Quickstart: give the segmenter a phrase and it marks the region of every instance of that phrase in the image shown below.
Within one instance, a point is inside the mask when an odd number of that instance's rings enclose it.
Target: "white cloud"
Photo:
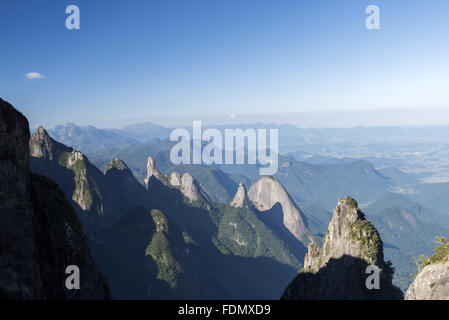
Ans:
[[[233,119],[237,117],[237,115],[235,114],[231,114],[230,117],[230,119]]]
[[[45,75],[44,77],[41,73],[35,72],[30,72],[25,74],[25,78],[30,79],[45,79]]]

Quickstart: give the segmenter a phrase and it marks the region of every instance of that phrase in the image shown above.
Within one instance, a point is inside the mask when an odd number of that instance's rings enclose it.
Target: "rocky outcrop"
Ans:
[[[435,254],[427,258],[423,256],[420,259],[419,267],[420,271],[407,291],[405,298],[407,300],[449,300],[449,239],[440,237],[440,245],[435,248]]]
[[[28,121],[8,103],[0,99],[0,224],[0,297],[11,298],[32,298],[34,294],[34,275],[35,263],[32,259],[35,251],[34,232],[32,219],[33,211],[30,204],[29,193],[31,186],[28,155],[28,146],[22,142],[29,137]]]
[[[30,139],[29,143],[30,155],[30,164],[32,172],[46,176],[58,184],[75,209],[84,226],[86,232],[109,225],[115,221],[135,207],[144,203],[147,197],[142,195],[144,188],[140,185],[124,162],[119,159],[114,159],[108,164],[104,173],[94,166],[82,152],[75,150],[60,143],[51,138],[43,127],[39,127]]]
[[[69,193],[71,199],[84,211],[88,211],[95,206],[95,202],[100,202],[101,196],[91,180],[88,172],[91,166],[88,162],[86,157],[82,153],[60,143],[51,138],[43,127],[39,127],[37,131],[32,135],[29,141],[30,154],[31,158],[31,167],[32,171],[46,176],[56,181],[66,193]],[[99,203],[96,207],[99,214],[103,214],[103,206]]]
[[[124,161],[116,157],[113,160],[108,163],[105,169],[105,176],[110,170],[115,169],[129,173],[131,172],[131,171]]]
[[[231,206],[239,208],[248,208],[250,204],[250,203],[247,197],[247,192],[245,187],[243,183],[239,183],[238,189],[234,197],[230,203]]]
[[[172,172],[169,177],[169,184],[172,186],[176,187],[180,187],[182,183],[181,176],[178,172]]]
[[[202,200],[207,202],[207,199],[201,188],[198,183],[190,173],[184,173],[181,180],[181,185],[180,189],[184,196],[190,200],[192,202],[199,201],[197,200]]]
[[[304,267],[293,281],[286,289],[282,297],[284,299],[402,299],[402,292],[392,285],[393,270],[389,262],[384,262],[383,249],[383,244],[378,232],[359,209],[354,199],[348,197],[339,200],[323,242],[321,250],[315,243],[309,244],[308,252],[305,257]],[[368,275],[366,272],[369,265],[375,265],[380,271],[380,289],[368,289],[366,283]]]
[[[168,179],[165,175],[160,172],[156,165],[156,163],[154,159],[150,156],[147,160],[147,175],[145,179],[144,178],[144,183],[148,191],[149,189],[150,191],[150,179],[153,177],[157,179],[161,183],[165,186],[169,185],[168,184]]]
[[[308,229],[305,217],[301,211],[296,205],[280,182],[271,176],[262,176],[257,182],[253,184],[248,192],[248,197],[252,204],[260,211],[265,211],[269,210],[278,203],[281,205],[282,209],[284,226],[299,240],[305,243],[309,242],[312,240],[310,231]]]
[[[28,121],[8,103],[0,99],[0,294],[0,298],[13,299],[103,299],[109,297],[107,286],[92,258],[88,244],[80,223],[75,213],[56,184],[44,177],[30,173],[29,164],[29,141],[30,137]],[[70,265],[78,265],[81,275],[80,290],[68,290],[65,286],[65,268]],[[44,148],[42,151],[53,153],[51,148]],[[38,130],[40,135],[45,136],[44,132]]]
[[[30,139],[29,145],[30,149],[30,156],[34,157],[39,158],[43,157],[52,160],[54,159],[53,151],[54,141],[48,134],[44,128],[41,125]]]
[[[426,266],[417,276],[407,291],[405,297],[406,300],[449,300],[449,262],[439,264],[434,264]]]
[[[338,203],[324,239],[322,248],[319,252],[315,249],[310,250],[305,259],[304,269],[318,270],[322,265],[318,265],[320,258],[323,264],[331,258],[338,258],[346,254],[353,257],[359,257],[370,264],[375,265],[379,262],[383,262],[383,244],[377,231],[371,223],[365,219],[364,215],[358,208],[356,201],[349,197],[344,199],[340,199]],[[313,243],[310,247],[314,247]]]
[[[144,181],[145,187],[151,192],[153,189],[156,192],[164,189],[164,187],[169,186],[174,187],[180,190],[185,197],[191,201],[189,202],[195,202],[199,200],[203,201],[208,202],[208,197],[202,189],[199,184],[193,176],[189,173],[185,173],[181,176],[178,172],[172,172],[168,177],[159,171],[159,169],[157,168],[155,160],[150,156],[147,161],[147,175]]]

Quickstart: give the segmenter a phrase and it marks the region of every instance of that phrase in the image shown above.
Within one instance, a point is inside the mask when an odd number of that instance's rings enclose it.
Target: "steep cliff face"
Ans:
[[[383,244],[377,231],[365,218],[363,213],[359,210],[355,200],[348,197],[339,200],[328,229],[323,241],[323,245],[321,249],[314,243],[309,244],[308,252],[305,257],[304,266],[300,273],[287,288],[281,298],[285,299],[402,299],[402,292],[392,285],[393,270],[388,262],[384,262],[383,251]],[[369,265],[376,265],[380,271],[380,289],[367,289],[366,280],[369,275],[366,271]]]
[[[252,204],[260,211],[266,211],[272,209],[277,203],[281,204],[283,216],[283,224],[297,239],[307,244],[312,239],[311,234],[307,226],[306,219],[299,208],[296,205],[280,182],[274,178],[269,176],[262,176],[257,182],[253,184],[248,192],[248,197]]]
[[[435,248],[435,254],[428,258],[424,258],[424,261],[421,260],[420,271],[406,293],[405,300],[449,300],[449,239],[441,238],[440,240],[441,244]]]
[[[8,103],[0,99],[0,222],[0,296],[8,298],[32,298],[34,294],[34,274],[35,264],[33,257],[35,250],[33,222],[32,224],[33,211],[30,204],[29,195],[29,190],[31,186],[28,156],[28,146],[22,142],[29,136],[28,121]]]
[[[8,103],[0,99],[0,268],[0,297],[10,299],[103,299],[109,296],[108,289],[91,256],[87,240],[75,213],[56,184],[44,177],[30,173],[29,164],[29,141],[30,137],[28,121]],[[65,286],[65,270],[68,265],[78,265],[81,275],[80,290],[68,290]]]
[[[58,184],[77,212],[87,232],[93,229],[110,225],[136,206],[141,205],[147,196],[143,196],[144,189],[134,177],[129,169],[120,159],[115,159],[109,163],[104,174],[93,165],[84,154],[60,143],[51,138],[43,127],[39,127],[30,139],[29,145],[30,151],[30,164],[32,172],[46,176]]]
[[[208,202],[206,194],[204,193],[199,184],[195,179],[190,173],[184,173],[181,179],[181,185],[180,189],[184,196],[190,200],[192,202],[199,201],[197,200],[203,201],[207,203]]]
[[[53,179],[63,188],[66,193],[71,195],[71,199],[84,211],[97,210],[99,214],[104,214],[103,207],[101,200],[101,196],[90,171],[94,170],[86,158],[82,153],[53,140],[43,127],[39,127],[30,139],[29,143],[31,160],[31,167],[32,171],[49,177]]]

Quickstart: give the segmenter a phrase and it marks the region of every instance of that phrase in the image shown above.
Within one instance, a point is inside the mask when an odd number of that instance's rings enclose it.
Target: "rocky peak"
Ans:
[[[31,168],[33,172],[41,174],[50,178],[58,184],[65,193],[68,199],[73,200],[83,212],[93,209],[100,214],[104,214],[102,199],[103,198],[99,193],[96,182],[93,182],[93,176],[97,177],[102,176],[101,171],[92,165],[84,154],[53,139],[42,126],[38,128],[29,141],[29,146],[31,158]],[[66,169],[70,170],[73,174],[68,174]]]
[[[306,254],[304,268],[316,271],[324,264],[332,258],[339,258],[344,255],[359,257],[370,264],[376,265],[383,262],[383,244],[377,231],[371,223],[365,219],[365,215],[361,212],[356,201],[352,197],[347,197],[339,200],[328,228],[328,231],[324,237],[322,249],[318,252],[313,245],[309,246],[309,253]]]
[[[181,176],[178,172],[171,172],[170,176],[169,177],[169,184],[172,186],[176,187],[180,187],[182,183]]]
[[[241,208],[248,208],[250,203],[247,197],[247,192],[245,187],[243,183],[241,182],[240,181],[238,188],[238,189],[234,197],[230,203],[231,206]]]
[[[375,228],[365,217],[358,207],[357,203],[351,196],[339,200],[326,234],[323,240],[323,244],[321,249],[314,243],[309,244],[307,253],[304,262],[304,267],[300,273],[284,292],[283,299],[402,299],[402,292],[392,285],[393,270],[389,262],[384,262],[383,251],[383,244],[379,234]],[[367,277],[366,268],[370,265],[375,265],[381,270],[380,277],[380,290],[369,290],[366,286],[365,281]],[[330,282],[334,286],[329,286]]]
[[[207,201],[207,197],[194,177],[189,173],[185,173],[181,176],[178,172],[172,172],[167,179],[169,184],[174,187],[178,188],[183,194],[188,199],[192,202],[194,202],[200,199]]]
[[[299,240],[305,243],[310,242],[310,232],[307,226],[306,219],[300,209],[296,205],[280,182],[271,176],[262,176],[257,182],[253,184],[248,192],[248,197],[252,204],[260,211],[265,211],[269,210],[277,203],[281,204],[283,215],[283,222],[285,227]]]
[[[147,162],[147,175],[144,181],[146,188],[149,189],[149,183],[151,178],[153,177],[160,181],[162,184],[166,186],[168,182],[167,177],[162,174],[157,167],[156,164],[155,160],[150,156],[149,155]]]
[[[105,170],[105,174],[107,174],[108,171],[114,168],[120,171],[131,171],[124,161],[116,157],[108,163]]]
[[[37,130],[31,137],[29,143],[30,151],[30,155],[37,158],[46,157],[53,161],[53,155],[52,150],[53,142],[45,129],[41,125]]]
[[[201,192],[201,190],[198,183],[190,173],[184,173],[181,180],[181,191],[184,195],[186,197],[191,201],[193,202],[199,200],[200,198],[204,198]]]
[[[65,152],[70,153],[74,151],[73,149],[66,146],[54,140],[41,125],[29,139],[29,144],[30,156],[35,158],[39,158],[58,161],[61,154]],[[76,156],[79,157],[79,155]]]

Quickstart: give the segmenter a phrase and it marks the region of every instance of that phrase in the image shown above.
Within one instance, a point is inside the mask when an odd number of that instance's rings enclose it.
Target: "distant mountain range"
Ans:
[[[387,259],[391,260],[396,270],[394,282],[405,291],[409,287],[413,280],[413,274],[418,273],[417,260],[422,255],[428,256],[432,254],[438,238],[436,237],[449,237],[449,229],[419,219],[413,212],[413,208],[407,209],[407,206],[396,205],[391,207],[383,209],[375,215],[366,216],[377,229],[385,243],[384,248],[384,254]]]
[[[320,129],[310,128],[301,128],[288,124],[279,125],[272,123],[254,123],[250,124],[235,124],[210,126],[204,126],[204,129],[213,128],[220,130],[239,128],[244,129],[279,129],[280,151],[284,153],[292,153],[300,157],[307,156],[301,160],[310,159],[310,163],[322,163],[338,161],[350,161],[360,157],[348,156],[354,152],[346,152],[346,155],[336,158],[327,156],[317,157],[323,146],[333,146],[346,151],[347,147],[362,146],[366,148],[376,145],[384,148],[384,152],[396,145],[413,145],[417,146],[425,144],[432,145],[436,143],[446,145],[449,132],[449,126],[373,127],[337,128],[324,128]],[[107,145],[116,145],[135,142],[146,143],[156,138],[162,140],[168,138],[173,128],[161,126],[150,122],[145,122],[127,126],[121,129],[100,129],[93,126],[78,126],[73,123],[69,123],[48,129],[49,133],[57,140],[82,151],[92,150]],[[378,161],[388,166],[397,166],[403,162],[386,157],[369,156],[361,157],[372,162]],[[185,126],[187,130],[192,131],[191,126]]]
[[[441,189],[432,194],[432,185],[420,184],[418,175],[405,173],[394,167],[376,169],[368,161],[349,158],[308,159],[316,164],[300,161],[289,155],[280,155],[279,171],[275,176],[289,192],[292,198],[305,212],[310,229],[317,235],[324,234],[331,217],[329,212],[339,197],[345,194],[351,195],[367,206],[365,210],[369,215],[382,213],[375,217],[369,217],[386,240],[385,255],[398,266],[394,281],[405,290],[412,280],[409,274],[416,272],[416,265],[413,261],[421,254],[431,254],[433,247],[433,239],[438,235],[444,235],[449,225],[449,215],[433,209],[444,203],[444,183]],[[142,184],[147,174],[146,159],[151,155],[159,165],[160,170],[165,174],[175,171],[181,175],[191,173],[202,189],[207,191],[207,198],[217,203],[225,203],[231,201],[238,189],[238,184],[242,182],[247,185],[254,184],[259,177],[257,165],[217,165],[213,166],[199,165],[172,165],[169,159],[169,151],[173,143],[167,140],[158,140],[170,132],[162,127],[148,123],[129,127],[112,132],[133,142],[93,148],[88,147],[89,158],[102,169],[110,165],[110,159],[119,158],[124,160]],[[418,223],[414,226],[422,236],[416,237],[401,231],[402,224],[407,225],[408,221],[397,221],[392,228],[390,222],[401,217],[397,210],[403,210],[417,218]],[[403,195],[389,192],[405,186],[414,186],[415,190],[423,190],[410,195],[411,200]],[[425,203],[432,202],[426,200],[442,193],[437,199],[439,204],[428,207],[423,207],[412,199],[421,199]],[[283,128],[286,136],[298,134],[297,128],[288,126]],[[396,241],[392,234],[401,234],[401,239],[409,239],[405,241]],[[141,201],[130,200],[129,203],[146,203],[147,199],[141,196]],[[409,245],[415,240],[426,245],[413,247]],[[142,143],[146,135],[154,138]],[[73,137],[79,134],[73,131]]]
[[[249,191],[246,205],[235,202],[231,205],[214,203],[208,194],[190,173],[174,172],[167,176],[157,169],[155,160],[151,157],[146,160],[147,173],[144,186],[136,180],[125,162],[117,158],[109,162],[104,173],[93,166],[85,155],[53,140],[41,126],[30,139],[31,165],[32,170],[49,177],[59,184],[76,209],[90,240],[95,259],[108,280],[114,298],[165,298],[274,298],[280,296],[282,290],[301,265],[307,243],[313,239],[305,217],[276,179],[261,180],[255,185],[260,192]],[[271,194],[271,198],[260,198],[259,194]],[[280,186],[274,188],[269,186],[273,180]],[[263,199],[273,199],[266,203],[261,207]],[[141,281],[142,277],[147,278],[146,282]],[[126,268],[127,276],[122,276]]]

